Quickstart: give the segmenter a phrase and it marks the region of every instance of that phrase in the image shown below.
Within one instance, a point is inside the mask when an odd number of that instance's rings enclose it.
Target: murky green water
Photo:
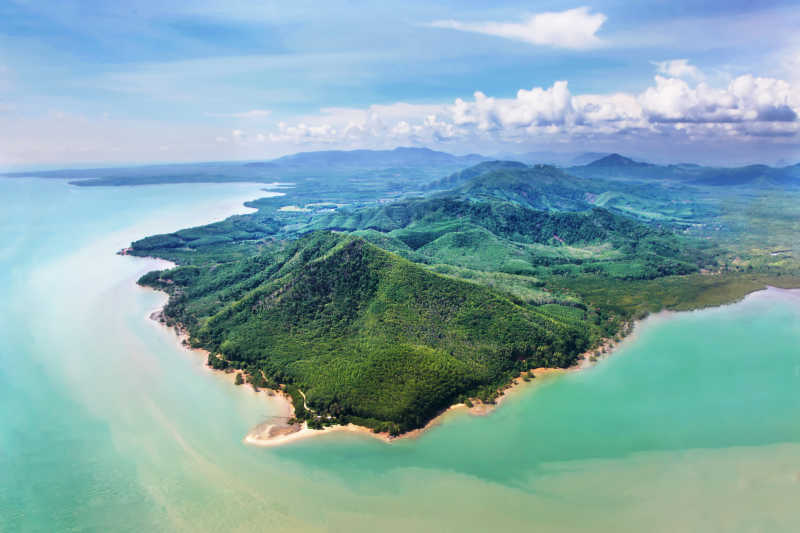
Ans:
[[[491,416],[477,417],[457,412],[419,439],[386,444],[361,435],[333,434],[282,448],[252,448],[241,443],[245,432],[273,412],[268,400],[206,369],[201,358],[180,348],[174,335],[145,318],[165,297],[135,286],[137,276],[160,265],[157,261],[117,256],[113,252],[142,235],[203,223],[241,209],[242,200],[260,195],[255,185],[210,185],[80,189],[58,182],[0,179],[0,531],[486,531],[507,528],[542,531],[800,531],[800,294],[777,291],[760,292],[733,306],[649,319],[613,357],[584,372],[542,379],[511,397]]]

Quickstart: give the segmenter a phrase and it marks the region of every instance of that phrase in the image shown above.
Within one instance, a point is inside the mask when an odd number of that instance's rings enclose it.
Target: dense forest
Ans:
[[[476,284],[436,274],[354,236],[319,232],[243,260],[218,265],[188,266],[145,275],[139,283],[166,290],[172,296],[164,314],[187,328],[192,346],[202,347],[216,354],[209,359],[213,367],[243,369],[252,384],[275,387],[280,383],[303,391],[316,418],[330,423],[350,421],[395,434],[417,428],[457,400],[473,397],[492,402],[499,388],[523,371],[540,366],[570,367],[580,353],[596,343],[601,334],[601,316],[578,309],[574,312],[557,305],[538,308]]]
[[[300,156],[297,166],[322,158],[343,170],[323,186],[319,180],[299,183],[283,197],[263,198],[248,204],[258,211],[207,225],[134,241],[126,253],[170,259],[179,267],[145,275],[139,283],[167,291],[171,297],[163,312],[168,323],[186,328],[192,345],[210,350],[209,365],[219,369],[241,369],[252,387],[282,387],[294,400],[296,416],[314,426],[349,422],[396,434],[420,427],[452,402],[475,399],[491,402],[508,382],[528,369],[541,366],[566,367],[635,318],[660,309],[688,309],[731,301],[766,284],[790,286],[800,283],[791,245],[782,243],[796,235],[796,218],[748,218],[749,231],[764,231],[759,244],[774,243],[781,253],[742,245],[743,205],[754,191],[741,182],[713,195],[702,181],[714,172],[690,167],[660,167],[613,156],[573,169],[488,160],[439,178],[441,169],[430,167],[406,181],[393,172],[349,168],[335,152]],[[781,206],[796,195],[794,183],[781,186]],[[459,163],[432,153],[412,154],[442,160],[447,166]],[[380,153],[391,161],[408,153]],[[652,173],[666,170],[665,177],[654,183]],[[375,153],[351,154],[358,161]]]

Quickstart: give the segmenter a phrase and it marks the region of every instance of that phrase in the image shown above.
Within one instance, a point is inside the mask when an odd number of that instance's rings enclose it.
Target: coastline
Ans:
[[[328,426],[321,429],[311,429],[306,422],[291,425],[267,420],[255,426],[242,438],[245,444],[261,447],[276,447],[318,436],[335,433],[353,433],[366,435],[388,444],[397,440],[414,439],[443,422],[445,416],[452,412],[464,410],[472,416],[485,416],[493,412],[506,399],[516,392],[536,383],[536,378],[547,375],[579,371],[593,366],[613,353],[623,341],[632,337],[641,322],[653,315],[625,324],[622,329],[625,333],[619,340],[611,339],[603,339],[600,345],[579,355],[576,364],[566,368],[539,367],[531,370],[533,376],[527,382],[523,376],[527,373],[522,373],[501,389],[500,394],[493,403],[485,403],[475,399],[469,408],[465,403],[453,404],[435,416],[422,427],[394,437],[387,432],[376,432],[369,428],[353,424]],[[179,324],[171,326],[166,323],[163,313],[165,304],[147,313],[147,319],[153,323],[171,330],[175,333],[178,345],[185,350],[203,356],[203,366],[211,373],[228,377],[235,387],[245,387],[250,383],[235,385],[236,376],[241,371],[229,371],[213,369],[205,363],[210,354],[207,350],[190,346],[187,331]],[[256,390],[251,387],[247,387],[257,394],[264,392],[269,401],[273,402],[279,414],[272,417],[289,420],[294,417],[294,408],[291,398],[280,389],[260,388]],[[163,292],[149,287],[140,287],[141,289]],[[155,258],[170,265],[175,265],[167,260]],[[674,313],[670,311],[661,311],[657,315]]]
[[[274,447],[320,435],[341,432],[364,434],[388,443],[397,438],[404,438],[421,432],[428,427],[408,432],[398,437],[392,437],[387,433],[375,433],[371,429],[353,424],[329,426],[319,430],[309,428],[306,422],[291,425],[268,420],[253,427],[243,438],[244,443],[261,447]],[[209,373],[221,377],[234,386],[259,395],[263,393],[276,408],[276,413],[270,417],[289,420],[294,417],[294,406],[290,397],[281,389],[260,388],[256,391],[248,382],[236,386],[235,381],[238,370],[230,371],[213,369],[205,362],[211,354],[207,350],[190,346],[187,333],[179,326],[168,326],[163,319],[163,306],[147,312],[146,318],[155,325],[166,328],[175,334],[177,345],[184,350],[202,357],[203,366]],[[161,292],[148,287],[140,287],[146,290]]]
[[[514,394],[536,384],[536,379],[546,375],[561,374],[583,370],[591,367],[610,356],[620,345],[623,341],[633,337],[633,333],[644,319],[635,321],[623,328],[629,332],[618,341],[611,339],[604,339],[599,346],[580,355],[577,363],[567,368],[538,367],[532,370],[533,376],[529,381],[525,381],[522,373],[502,389],[501,393],[493,403],[485,403],[478,400],[473,401],[473,405],[469,407],[464,403],[453,404],[438,414],[422,427],[393,437],[387,432],[375,432],[368,428],[352,424],[328,426],[320,430],[310,429],[306,422],[290,431],[275,431],[277,425],[262,423],[252,429],[243,440],[246,444],[262,447],[276,447],[318,436],[335,433],[357,433],[367,435],[388,444],[400,440],[406,440],[418,438],[444,421],[445,416],[455,411],[464,411],[473,416],[486,416],[495,411],[503,402]],[[293,407],[290,400],[282,394],[279,396],[293,413]],[[661,311],[658,315],[673,314],[668,311]]]
[[[242,443],[260,447],[277,447],[319,436],[336,433],[353,433],[365,435],[389,444],[397,440],[415,439],[443,422],[445,416],[452,412],[464,410],[472,416],[485,416],[491,413],[510,397],[536,383],[536,379],[548,375],[576,372],[588,369],[611,356],[624,342],[634,340],[642,324],[646,321],[661,318],[669,318],[680,311],[663,310],[623,324],[619,334],[612,338],[602,339],[598,346],[579,355],[575,364],[566,368],[541,367],[531,370],[532,377],[525,381],[523,372],[501,389],[498,397],[492,404],[475,400],[469,408],[464,402],[449,406],[426,423],[423,427],[395,436],[385,432],[375,432],[371,429],[353,424],[328,426],[321,429],[311,429],[306,422],[291,425],[272,421],[265,421],[252,428],[244,437]],[[210,354],[206,349],[190,347],[187,333],[181,325],[168,326],[163,317],[163,308],[165,304],[147,314],[148,318],[159,325],[174,330],[181,348],[202,355],[205,362]],[[281,390],[261,388],[253,391],[256,395],[262,391],[276,407],[279,414],[272,417],[289,420],[294,417],[294,407],[290,397]],[[755,290],[734,301],[710,308],[733,305],[754,294],[770,291],[797,294],[797,289],[786,289],[767,285],[761,289]],[[213,373],[228,376],[233,384],[239,371],[216,370],[204,363],[204,367]],[[157,289],[141,287],[150,290]],[[249,385],[245,383],[238,387]]]

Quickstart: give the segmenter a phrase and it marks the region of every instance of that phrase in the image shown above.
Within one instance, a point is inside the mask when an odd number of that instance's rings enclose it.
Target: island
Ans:
[[[653,311],[691,309],[734,301],[767,285],[800,287],[788,231],[760,238],[775,242],[773,249],[744,248],[737,219],[723,210],[718,198],[743,203],[750,191],[744,170],[729,184],[711,169],[638,163],[615,154],[581,167],[567,168],[507,161],[483,161],[440,177],[429,171],[398,192],[396,181],[376,187],[350,187],[334,179],[325,189],[301,182],[283,198],[265,198],[250,203],[257,211],[208,225],[136,240],[123,253],[172,260],[176,268],[144,274],[139,284],[167,292],[169,300],[157,318],[185,334],[188,346],[206,351],[209,367],[235,374],[237,383],[277,392],[292,404],[285,423],[263,425],[252,432],[251,441],[291,442],[291,436],[331,427],[365,428],[388,439],[413,433],[455,404],[490,407],[512,383],[532,380],[536,369],[566,369],[596,358],[629,332],[633,322]],[[797,195],[798,185],[790,177],[774,187]],[[758,227],[750,226],[750,238],[759,238]],[[757,183],[777,174],[763,171]]]

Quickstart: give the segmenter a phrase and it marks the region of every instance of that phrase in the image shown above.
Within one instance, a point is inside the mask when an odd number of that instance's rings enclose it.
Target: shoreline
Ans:
[[[241,440],[246,444],[261,447],[276,447],[318,436],[336,433],[362,434],[389,444],[395,441],[418,438],[426,432],[444,421],[444,417],[452,412],[464,410],[472,416],[485,416],[493,412],[506,399],[513,393],[536,383],[536,379],[546,375],[561,374],[583,370],[591,367],[610,356],[623,341],[631,337],[641,322],[653,315],[649,315],[643,319],[626,323],[622,330],[628,332],[617,341],[613,339],[603,339],[600,345],[579,355],[576,364],[566,368],[540,367],[531,370],[533,376],[528,382],[522,377],[528,373],[522,373],[501,389],[501,393],[493,403],[484,403],[476,399],[470,408],[464,403],[452,404],[430,420],[422,427],[393,437],[387,432],[376,432],[369,428],[353,424],[328,426],[321,429],[311,429],[306,422],[290,425],[265,421],[254,426]],[[244,387],[251,384],[235,385],[236,375],[243,372],[239,370],[228,371],[211,368],[206,362],[211,353],[205,349],[192,347],[189,343],[188,334],[180,324],[170,326],[165,321],[163,311],[166,302],[162,306],[147,312],[147,318],[155,324],[173,331],[179,347],[189,352],[193,352],[203,357],[203,367],[213,374],[227,376],[235,387]],[[264,392],[268,399],[275,404],[282,415],[273,415],[273,417],[290,419],[294,417],[294,406],[290,397],[281,389],[256,388],[250,387],[254,395]],[[153,288],[140,286],[140,288],[157,292],[164,292]],[[663,311],[656,314],[673,314],[669,311]],[[154,258],[166,263],[175,264],[166,260]]]
[[[625,329],[629,332],[618,341],[611,339],[604,339],[599,346],[578,356],[578,362],[567,368],[539,367],[531,370],[533,377],[526,381],[522,377],[528,373],[522,373],[505,386],[494,403],[485,403],[475,399],[471,408],[464,403],[453,404],[435,416],[422,427],[393,437],[387,432],[375,432],[371,429],[353,424],[328,426],[320,430],[310,429],[305,422],[290,432],[270,433],[275,425],[260,424],[251,430],[242,441],[248,444],[261,447],[276,447],[318,436],[335,433],[354,433],[367,435],[388,444],[401,440],[408,440],[418,438],[428,431],[444,422],[444,417],[453,412],[466,410],[467,414],[474,416],[487,416],[496,410],[508,398],[514,393],[536,384],[536,379],[547,375],[562,374],[584,370],[593,366],[613,354],[624,340],[634,337],[633,333],[645,318],[626,324]],[[282,398],[293,412],[291,401],[281,394]],[[666,311],[657,314],[672,314],[672,312]]]
[[[485,416],[490,414],[511,396],[537,383],[536,379],[548,375],[557,375],[582,371],[593,367],[615,353],[624,342],[634,340],[644,322],[659,318],[669,318],[681,311],[662,310],[624,324],[619,334],[613,338],[602,339],[599,345],[579,355],[575,364],[567,368],[541,367],[530,370],[533,376],[526,381],[524,377],[528,372],[522,373],[502,388],[498,397],[493,403],[486,403],[476,400],[470,408],[464,402],[449,406],[426,423],[423,427],[395,436],[353,424],[328,426],[321,429],[311,429],[306,422],[290,425],[265,421],[256,425],[243,437],[242,442],[249,445],[261,447],[276,447],[324,435],[336,433],[362,434],[389,444],[395,441],[418,438],[444,421],[444,417],[453,412],[465,410],[471,416]],[[206,349],[190,347],[186,330],[179,324],[170,327],[164,320],[163,309],[166,304],[149,312],[147,317],[158,325],[173,330],[176,335],[179,346],[189,352],[196,352],[204,357],[203,367],[212,373],[229,376],[232,382],[240,370],[229,371],[213,369],[206,362],[210,354]],[[294,417],[294,407],[290,397],[282,389],[252,388],[254,394],[265,393],[283,415],[272,415],[287,420]],[[697,309],[688,312],[734,305],[755,294],[772,291],[783,293],[797,294],[798,290],[769,286],[755,290],[734,301],[712,307]],[[164,292],[148,287],[140,287],[149,290]],[[166,260],[154,258],[171,264]],[[236,387],[249,385],[245,383]]]

